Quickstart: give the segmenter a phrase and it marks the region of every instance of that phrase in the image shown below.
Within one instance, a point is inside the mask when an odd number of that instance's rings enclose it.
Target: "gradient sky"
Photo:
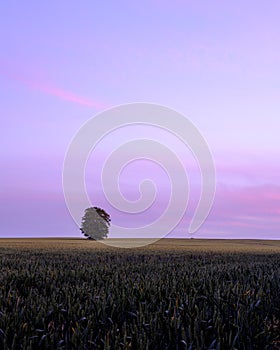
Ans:
[[[162,104],[183,113],[197,126],[207,141],[213,154],[217,171],[217,191],[213,208],[206,222],[194,236],[199,237],[240,238],[279,238],[280,220],[280,137],[280,50],[279,1],[210,1],[154,0],[137,2],[127,1],[56,1],[40,2],[30,0],[26,2],[14,1],[2,1],[0,5],[1,20],[0,41],[1,45],[0,62],[1,127],[0,220],[1,224],[0,237],[63,236],[80,237],[80,232],[67,210],[64,200],[62,186],[62,164],[69,142],[81,125],[98,112],[115,105],[138,101]],[[112,216],[116,223],[134,225],[154,219],[160,206],[140,217],[117,215],[104,200],[94,174],[87,180],[94,204],[103,206]],[[188,237],[187,227],[197,200],[197,169],[191,165],[191,178],[194,182],[190,200],[190,209],[182,221],[172,233],[172,237]],[[124,176],[120,185],[126,195],[133,199],[137,193],[137,166],[135,163]],[[140,164],[146,177],[150,171],[159,184],[161,205],[170,191],[159,169],[152,164]],[[115,144],[109,137],[99,149],[94,165],[98,168],[108,149]],[[184,152],[178,144],[177,148],[180,155]]]

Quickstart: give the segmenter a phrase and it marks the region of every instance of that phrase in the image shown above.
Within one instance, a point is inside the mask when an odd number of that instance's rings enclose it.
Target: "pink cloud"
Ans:
[[[1,69],[0,72],[1,75],[6,77],[6,78],[21,82],[23,84],[28,87],[59,98],[68,101],[79,104],[85,106],[92,107],[96,109],[104,109],[109,108],[109,105],[103,102],[83,97],[72,92],[64,89],[59,88],[45,82],[39,81],[32,79],[26,77],[26,76],[5,70]]]
[[[231,207],[244,211],[249,214],[267,214],[265,215],[273,214],[277,214],[280,208],[280,186],[267,184],[267,185],[256,186],[240,188],[234,187],[232,189],[222,190],[220,188],[220,198],[230,203]]]

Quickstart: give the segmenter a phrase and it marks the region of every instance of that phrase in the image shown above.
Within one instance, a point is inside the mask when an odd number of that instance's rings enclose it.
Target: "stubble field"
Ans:
[[[0,349],[191,349],[280,349],[280,241],[171,240],[165,239],[143,248],[127,249],[113,248],[97,242],[77,239],[0,239]]]

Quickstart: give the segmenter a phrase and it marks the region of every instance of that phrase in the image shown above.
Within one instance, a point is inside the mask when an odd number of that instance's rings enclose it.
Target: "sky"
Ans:
[[[206,221],[192,237],[203,238],[247,238],[280,239],[280,192],[279,169],[280,143],[279,139],[280,121],[280,50],[279,1],[242,1],[144,0],[140,2],[124,1],[56,1],[40,2],[30,0],[26,2],[15,1],[1,2],[0,59],[0,110],[1,114],[0,185],[0,237],[81,237],[80,231],[67,209],[63,195],[62,174],[64,157],[74,135],[85,122],[99,113],[117,105],[136,102],[147,102],[166,106],[184,115],[195,124],[209,145],[216,167],[216,194],[212,209]],[[98,145],[87,163],[86,183],[93,205],[101,206],[111,214],[112,222],[129,227],[146,224],[155,220],[166,204],[171,193],[168,177],[154,162],[139,160],[124,169],[118,186],[130,201],[139,198],[138,184],[144,178],[151,177],[157,185],[158,197],[151,209],[137,215],[117,212],[106,199],[98,177],[105,158],[128,135],[147,137],[151,134],[176,151],[190,174],[190,201],[188,211],[168,237],[189,238],[188,226],[199,198],[199,169],[188,150],[175,139],[159,130],[138,129],[132,126],[131,130],[108,136]]]

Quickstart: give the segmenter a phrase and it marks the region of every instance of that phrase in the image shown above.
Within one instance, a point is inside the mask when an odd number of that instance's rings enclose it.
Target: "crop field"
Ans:
[[[164,239],[146,247],[130,249],[113,248],[97,242],[79,239],[0,239],[0,350],[25,349],[140,349],[189,349],[220,349],[231,350],[280,349],[280,241],[173,240]]]

